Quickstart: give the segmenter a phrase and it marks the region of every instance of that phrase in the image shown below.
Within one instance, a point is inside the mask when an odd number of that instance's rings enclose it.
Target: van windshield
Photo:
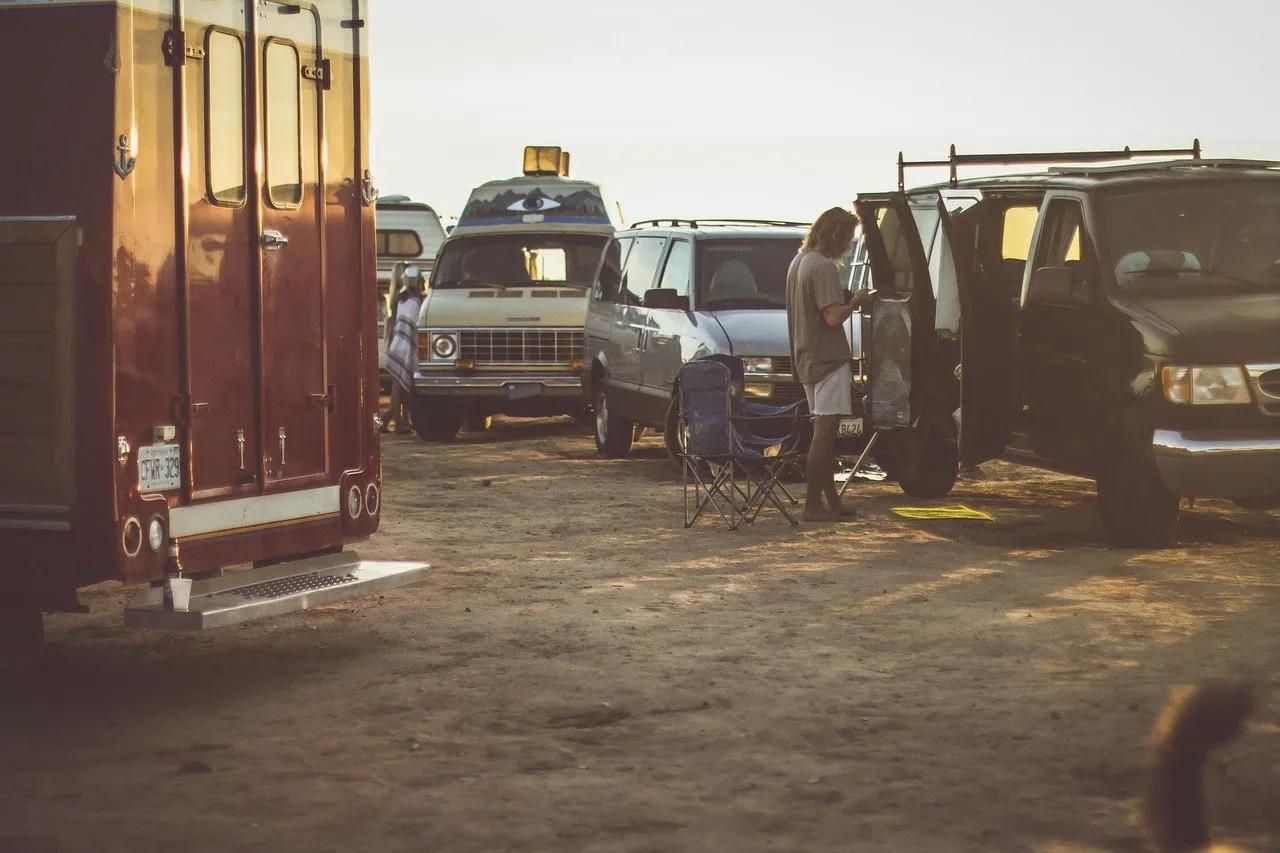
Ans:
[[[463,237],[451,241],[444,248],[435,267],[431,288],[513,287],[524,286],[563,286],[590,287],[607,238],[602,235],[513,234]]]
[[[1280,289],[1280,181],[1249,183],[1240,182],[1137,190],[1108,196],[1102,203],[1101,213],[1111,267],[1120,288],[1137,291],[1174,292],[1183,290]]]
[[[788,267],[796,255],[800,245],[800,239],[764,238],[699,240],[698,249],[698,307],[706,309],[777,309],[786,307],[786,279]]]

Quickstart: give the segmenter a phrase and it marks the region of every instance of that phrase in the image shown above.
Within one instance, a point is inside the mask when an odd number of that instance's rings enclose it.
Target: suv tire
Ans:
[[[454,441],[464,422],[466,416],[463,409],[446,399],[413,396],[410,403],[410,414],[414,430],[422,441],[436,443],[450,443]]]
[[[883,437],[875,452],[876,461],[883,467],[890,478],[897,481],[902,492],[916,498],[943,498],[950,493],[956,481],[959,468],[959,452],[957,442],[945,427],[936,425],[931,428],[902,431]],[[895,439],[887,442],[883,439],[891,437]]]
[[[1096,481],[1100,515],[1107,536],[1113,546],[1125,548],[1158,548],[1167,546],[1173,541],[1180,512],[1180,498],[1165,487],[1156,469],[1149,442],[1144,445],[1124,438],[1118,438],[1104,455],[1102,467]]]
[[[624,458],[629,454],[635,430],[634,422],[613,414],[613,410],[603,376],[597,384],[593,403],[595,410],[595,421],[594,435],[598,453],[609,458]]]

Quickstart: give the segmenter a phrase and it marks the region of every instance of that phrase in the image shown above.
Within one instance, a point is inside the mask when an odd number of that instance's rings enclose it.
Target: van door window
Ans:
[[[1001,218],[1000,263],[997,285],[1002,288],[1014,302],[1019,301],[1026,264],[1030,256],[1031,244],[1040,208],[1034,205],[1015,205],[1005,209]]]
[[[653,286],[665,239],[660,237],[638,237],[635,241],[624,271],[620,300],[632,305],[642,305],[644,293]]]
[[[276,40],[267,42],[265,51],[266,171],[268,199],[273,206],[280,208],[294,208],[300,205],[302,197],[301,160],[301,137],[300,64],[298,51],[292,43]]]
[[[205,64],[206,140],[206,157],[207,193],[212,203],[236,207],[245,200],[244,79],[243,45],[239,37],[227,31],[210,29],[207,36]]]
[[[676,295],[686,297],[690,294],[691,262],[692,256],[691,245],[687,240],[675,240],[672,244],[665,266],[659,288],[675,291]]]
[[[1070,270],[1073,284],[1086,284],[1095,280],[1093,254],[1084,230],[1083,210],[1079,200],[1059,198],[1051,201],[1047,209],[1045,224],[1036,254],[1035,268],[1052,267],[1065,267]]]
[[[878,214],[878,227],[889,262],[891,279],[885,282],[876,282],[876,287],[902,294],[911,294],[914,290],[913,273],[907,237],[904,233],[899,211],[894,207],[883,207]]]
[[[633,238],[626,237],[611,240],[605,250],[597,279],[596,298],[601,301],[613,302],[618,301],[622,271],[633,242]]]

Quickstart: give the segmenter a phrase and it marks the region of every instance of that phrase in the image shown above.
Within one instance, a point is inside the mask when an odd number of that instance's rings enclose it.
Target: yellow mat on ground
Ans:
[[[996,520],[990,515],[963,505],[954,506],[918,507],[894,507],[891,511],[899,516],[910,519],[956,519],[990,521]]]

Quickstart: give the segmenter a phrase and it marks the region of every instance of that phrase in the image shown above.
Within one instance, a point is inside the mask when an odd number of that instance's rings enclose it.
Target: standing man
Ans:
[[[808,453],[806,473],[807,486],[804,521],[836,521],[857,515],[841,506],[833,475],[836,438],[840,417],[852,415],[852,359],[849,343],[842,326],[847,319],[871,298],[868,290],[852,294],[842,288],[836,261],[849,250],[859,220],[852,212],[839,207],[827,210],[814,222],[788,272],[786,298],[793,372],[804,387],[813,423],[813,437]]]

